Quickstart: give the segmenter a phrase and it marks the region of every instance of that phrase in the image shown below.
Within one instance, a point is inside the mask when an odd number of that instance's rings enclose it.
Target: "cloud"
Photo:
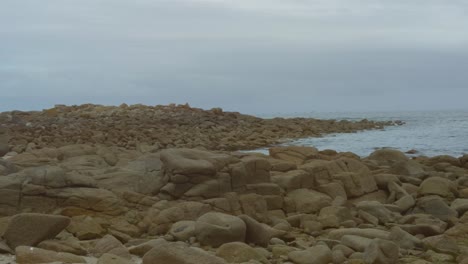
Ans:
[[[430,108],[440,98],[444,98],[446,107],[463,106],[460,97],[468,95],[464,88],[468,80],[468,33],[468,5],[465,1],[417,0],[413,1],[353,0],[293,0],[289,1],[267,0],[52,0],[3,0],[0,13],[0,89],[2,96],[21,100],[25,95],[50,98],[43,102],[78,101],[106,102],[141,101],[163,103],[175,102],[182,103],[189,102],[202,107],[220,106],[247,112],[290,111],[306,111],[312,107],[327,110],[370,109]],[[419,97],[411,103],[411,97]]]

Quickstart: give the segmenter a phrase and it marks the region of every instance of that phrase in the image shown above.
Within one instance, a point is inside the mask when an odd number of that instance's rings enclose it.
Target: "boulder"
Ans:
[[[104,237],[96,241],[96,245],[92,248],[91,253],[92,253],[99,257],[106,253],[112,254],[127,259],[131,259],[131,256],[127,248],[117,239],[111,235],[105,235]]]
[[[294,202],[295,208],[298,213],[317,213],[323,208],[331,205],[332,199],[328,196],[322,193],[313,190],[305,189],[298,189],[288,193],[287,196]]]
[[[36,248],[28,246],[19,246],[15,248],[16,260],[17,264],[27,264],[50,263],[55,262],[64,263],[87,263],[85,259],[82,257],[69,253],[58,252]]]
[[[164,169],[171,172],[174,175],[178,174],[187,175],[192,175],[196,174],[201,175],[214,175],[219,170],[236,159],[228,155],[215,153],[193,149],[167,149],[162,151],[161,150],[160,158],[163,163]]]
[[[357,202],[356,208],[357,206],[357,209],[361,210],[377,218],[381,224],[386,224],[391,222],[395,222],[398,218],[399,217],[397,213],[393,212],[388,209],[384,205],[379,202],[375,201],[363,201],[358,203]]]
[[[416,177],[420,177],[424,175],[424,169],[422,165],[418,162],[414,160],[403,160],[401,161],[396,162],[390,167],[390,172],[397,175],[402,175]]]
[[[230,242],[232,243],[227,243],[218,248],[216,252],[216,256],[220,257],[229,263],[242,263],[251,261],[255,261],[261,263],[266,263],[264,264],[270,263],[265,256],[261,254],[253,248],[246,244],[241,242]]]
[[[378,229],[368,228],[343,228],[341,229],[336,229],[329,232],[328,236],[330,239],[334,239],[338,240],[345,235],[352,235],[359,236],[372,239],[375,238],[387,239],[390,233],[387,231]]]
[[[238,217],[245,222],[246,227],[246,231],[245,242],[254,244],[266,247],[271,239],[275,237],[279,237],[285,234],[287,232],[280,230],[278,230],[267,225],[263,223],[260,223],[247,215],[241,215]]]
[[[73,216],[70,225],[66,229],[71,233],[77,238],[81,240],[86,240],[100,238],[106,231],[97,220],[90,216],[83,215],[79,216]]]
[[[390,166],[398,162],[407,161],[409,160],[407,156],[402,152],[397,150],[391,149],[380,149],[375,151],[368,156],[368,159],[376,161],[379,165],[383,165]]]
[[[225,243],[232,242],[241,242],[245,241],[246,231],[246,224],[238,217],[216,212],[211,212],[205,214],[198,218],[195,224],[195,231],[197,239],[201,244],[217,247]]]
[[[124,258],[118,256],[113,254],[105,253],[98,259],[97,264],[133,264],[134,262]]]
[[[363,256],[366,263],[377,264],[393,264],[398,262],[399,254],[399,249],[398,245],[393,242],[383,239],[375,238],[366,248]]]
[[[173,224],[169,231],[169,235],[170,233],[176,240],[181,241],[187,241],[190,237],[194,237],[196,235],[195,228],[195,223],[197,222],[193,221],[186,220],[184,221],[179,221]]]
[[[72,237],[65,240],[47,240],[43,241],[37,245],[37,247],[42,249],[55,251],[58,252],[64,252],[73,254],[78,255],[86,255],[87,251],[80,245],[79,241],[75,238]]]
[[[458,212],[458,213],[461,217],[466,212],[468,211],[468,199],[464,198],[466,199],[456,199],[451,203],[450,208]]]
[[[153,239],[137,245],[129,247],[129,252],[132,254],[142,257],[149,251],[155,247],[160,245],[168,243],[167,241],[162,238],[157,238],[159,239]]]
[[[121,201],[113,192],[104,189],[88,188],[62,188],[60,189],[52,189],[47,191],[47,196],[56,199],[59,207],[70,207],[79,208],[96,212],[100,212],[109,215],[119,215],[125,211]]]
[[[10,247],[15,248],[19,246],[34,246],[44,240],[52,239],[70,224],[70,218],[57,215],[51,215],[32,213],[22,213],[12,217],[7,227],[3,236]]]
[[[286,147],[274,147],[269,149],[269,155],[274,158],[277,159],[292,162],[298,165],[303,164],[306,160],[314,159],[319,157],[319,153],[317,149],[313,147],[290,146]]]
[[[364,252],[366,248],[373,241],[371,240],[373,239],[364,237],[352,235],[343,235],[341,239],[341,244],[346,246],[356,251],[360,252]]]
[[[354,219],[353,218],[349,209],[345,207],[341,206],[328,206],[330,207],[325,207],[321,209],[318,217],[318,221],[326,228],[327,227],[339,227],[341,223],[350,220]]]
[[[457,245],[457,241],[453,238],[446,235],[440,235],[436,236],[433,236],[425,238],[421,241],[424,243],[425,247],[439,253],[454,255],[458,255],[460,254],[460,250],[461,248]]]
[[[454,157],[447,155],[439,155],[429,158],[426,162],[426,164],[430,166],[434,166],[435,164],[442,163],[446,163],[450,164],[454,166],[460,167],[461,165],[460,160]]]
[[[458,212],[447,205],[442,198],[436,195],[430,195],[432,196],[427,196],[419,198],[417,202],[416,207],[414,211],[416,213],[422,213],[431,215],[443,221],[448,221],[456,219],[458,216]]]
[[[391,228],[390,233],[388,239],[396,243],[400,248],[407,249],[422,249],[423,245],[422,241],[418,238],[405,231],[399,227],[395,226]]]
[[[155,247],[143,256],[143,260],[142,264],[166,263],[175,264],[201,264],[199,263],[208,264],[228,264],[225,260],[216,256],[214,256],[200,249],[196,248],[189,247],[186,245],[179,243],[170,243],[166,244],[163,244]]]
[[[423,181],[420,186],[418,192],[419,196],[432,195],[438,195],[442,197],[454,197],[454,195],[457,191],[456,185],[451,181],[448,179],[440,177],[430,177]]]
[[[293,251],[288,254],[288,258],[292,261],[297,264],[308,264],[312,263],[317,264],[329,264],[332,260],[332,252],[327,246],[323,245],[318,245],[307,249],[298,251]]]

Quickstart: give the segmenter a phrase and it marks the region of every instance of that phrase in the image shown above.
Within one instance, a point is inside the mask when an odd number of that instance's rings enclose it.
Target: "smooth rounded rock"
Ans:
[[[33,213],[24,213],[12,216],[3,236],[10,247],[15,248],[18,246],[34,246],[45,240],[54,238],[58,234],[70,224],[70,218],[64,216]]]
[[[210,212],[203,215],[197,219],[195,226],[195,231],[197,239],[201,244],[217,247],[225,243],[234,242],[241,242],[245,241],[246,231],[246,225],[243,220],[238,217],[221,213],[214,212]]]

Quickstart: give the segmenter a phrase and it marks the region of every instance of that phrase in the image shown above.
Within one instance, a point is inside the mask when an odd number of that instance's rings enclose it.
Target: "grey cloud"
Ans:
[[[80,103],[89,102],[115,104],[122,102],[155,104],[189,102],[196,106],[205,107],[221,106],[228,109],[254,113],[263,112],[375,110],[389,110],[467,107],[462,98],[467,96],[468,46],[468,3],[461,1],[418,0],[414,1],[326,0],[315,1],[215,0],[111,0],[43,0],[3,0],[0,9],[0,111],[16,107],[24,109],[40,109],[58,103]]]

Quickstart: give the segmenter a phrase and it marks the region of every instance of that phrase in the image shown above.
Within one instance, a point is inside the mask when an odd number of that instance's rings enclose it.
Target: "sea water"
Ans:
[[[432,156],[441,155],[449,155],[457,157],[468,153],[468,110],[466,111],[413,112],[379,112],[343,113],[317,113],[299,114],[294,116],[301,117],[311,117],[321,119],[331,119],[357,121],[361,119],[365,119],[377,121],[392,120],[400,120],[406,123],[401,126],[394,126],[386,127],[381,130],[370,130],[353,133],[341,133],[324,135],[317,138],[306,138],[290,141],[281,145],[289,145],[312,146],[320,150],[327,149],[331,149],[342,152],[349,151],[364,157],[368,155],[377,149],[382,148],[392,148],[400,150],[404,152],[411,150],[416,150],[416,155]],[[266,152],[268,149],[261,149],[260,152]]]

